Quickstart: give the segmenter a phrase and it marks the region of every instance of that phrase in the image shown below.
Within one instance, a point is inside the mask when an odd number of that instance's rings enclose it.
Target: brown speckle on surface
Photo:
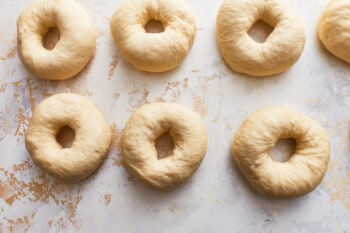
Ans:
[[[208,112],[207,108],[208,106],[207,102],[201,97],[196,95],[194,95],[193,98],[193,107],[194,111],[198,113],[201,117],[203,117],[207,116]]]
[[[49,182],[48,178],[46,176],[43,172],[37,177],[32,178],[29,182],[17,178],[17,173],[13,167],[10,173],[8,170],[1,169],[6,178],[3,182],[2,187],[6,187],[8,194],[5,200],[10,206],[14,201],[20,201],[24,198],[34,202],[40,201],[43,202],[47,202],[49,197],[55,198],[55,196],[51,194],[48,186]],[[17,165],[13,166],[21,167],[26,170],[27,165],[24,163]],[[22,172],[25,170],[18,170]]]
[[[176,202],[175,202],[173,203],[172,203],[170,207],[167,209],[172,213],[174,213],[179,210],[179,208]]]
[[[36,212],[33,213],[19,218],[12,219],[8,218],[5,217],[4,219],[7,223],[7,227],[6,227],[8,232],[27,232],[27,230],[31,227],[33,219],[34,219]]]
[[[33,96],[33,89],[31,83],[29,79],[26,80],[26,85],[28,89],[29,96],[29,100],[30,106],[31,111],[34,111],[35,103],[35,98]]]
[[[63,217],[61,217],[56,220],[51,220],[48,222],[48,226],[51,227],[56,227],[60,229],[64,229],[67,228],[67,224],[65,220],[64,221]]]
[[[16,48],[17,47],[13,48],[7,53],[6,58],[14,58],[16,54]]]
[[[227,132],[231,132],[233,128],[233,127],[229,121],[226,121],[225,127],[225,131]]]
[[[188,88],[188,78],[184,78],[186,79],[183,79],[182,84],[183,82],[183,88]]]
[[[22,173],[29,169],[33,168],[34,164],[33,166],[32,160],[28,158],[27,160],[26,158],[26,160],[19,164],[14,164],[12,168],[12,171],[15,172],[20,172]]]
[[[117,57],[118,56],[114,56],[112,60],[109,65],[108,79],[109,78],[110,80],[113,76],[116,68],[119,61]]]
[[[122,135],[120,131],[115,123],[113,123],[111,127],[112,135],[112,140],[110,149],[110,153],[113,155],[111,157],[113,161],[113,165],[116,166],[124,166],[123,161],[121,157],[121,145]]]
[[[133,176],[130,174],[129,174],[127,179],[129,182],[133,182],[134,180],[134,176]]]
[[[187,205],[182,203],[174,202],[168,207],[169,212],[173,213],[173,214],[179,211],[181,211],[187,208]]]
[[[138,107],[144,104],[148,103],[147,97],[148,99],[149,92],[148,90],[144,88],[145,89],[138,89],[128,92],[129,100],[129,104],[134,108]]]
[[[67,184],[51,177],[33,165],[30,159],[28,159],[21,163],[13,165],[9,170],[0,167],[0,175],[4,178],[1,180],[0,193],[0,198],[3,199],[10,207],[15,202],[25,203],[28,202],[34,203],[38,202],[43,203],[48,203],[54,201],[55,204],[63,209],[67,214],[67,219],[77,230],[79,227],[79,223],[76,217],[76,210],[82,198],[80,194],[81,187],[80,184]],[[12,221],[17,222],[14,220],[10,220]]]
[[[7,85],[6,83],[1,83],[0,86],[0,93],[5,92]]]
[[[220,120],[220,116],[219,115],[215,116],[212,120],[212,121],[214,124]]]
[[[163,97],[160,97],[156,98],[156,101],[159,102],[166,102]]]
[[[341,163],[335,160],[330,159],[332,160],[329,161],[328,170],[326,176],[323,183],[329,194],[330,203],[334,204],[334,203],[338,201],[343,204],[343,206],[349,210],[350,210],[350,172],[345,172],[345,174],[344,175],[341,171],[345,170],[344,169],[344,165]]]
[[[19,108],[16,115],[16,120],[17,124],[15,134],[15,136],[24,136],[24,133],[25,129],[29,122],[29,117],[24,113],[24,109],[21,107],[19,107]]]
[[[59,81],[51,80],[46,80],[34,78],[26,78],[26,79],[22,81],[25,83],[24,92],[28,95],[28,99],[31,106],[32,107],[37,100],[41,100],[52,95],[55,89],[57,89],[60,82]],[[22,92],[23,94],[23,89]]]
[[[1,60],[11,59],[15,57],[16,53],[16,47],[13,48],[12,48],[7,52],[6,56],[2,57],[0,57],[0,61]]]
[[[112,195],[109,193],[108,193],[104,195],[104,202],[105,206],[108,206],[110,204]]]
[[[142,89],[142,90],[140,89],[136,89],[138,90],[134,90],[128,93],[130,95],[138,94],[141,93],[144,100],[148,97],[149,93],[150,92],[146,89]]]
[[[7,204],[11,205],[13,203],[13,199],[10,199],[10,195],[11,195],[8,189],[4,186],[2,185],[4,184],[0,183],[0,198],[4,200]]]
[[[120,96],[120,94],[118,93],[114,93],[113,95],[113,99],[116,100],[118,100]]]
[[[124,166],[124,164],[123,159],[118,156],[116,157],[118,158],[113,158],[113,165],[116,166]]]
[[[121,135],[122,137],[120,130],[116,124],[114,123],[111,125],[112,139],[110,150],[117,153],[120,152],[121,148]]]
[[[98,39],[103,38],[103,37],[105,34],[103,30],[98,30],[97,28],[97,32],[96,37]]]
[[[76,211],[79,204],[82,199],[82,196],[80,195],[76,195],[78,196],[72,196],[69,198],[68,199],[65,204],[65,205],[67,209],[69,222],[70,221],[76,229],[79,229],[80,227],[79,221],[78,223],[76,214],[77,215]]]
[[[66,80],[63,81],[65,82],[62,82],[66,88],[70,90],[70,92],[78,94],[85,96],[91,96],[92,94],[93,93],[89,91],[87,86],[89,71],[91,70],[94,58],[96,57],[94,56],[93,56],[88,63],[83,69],[83,70],[73,77]],[[102,78],[100,77],[93,77],[96,78]]]
[[[167,82],[167,85],[164,90],[160,97],[157,98],[157,101],[164,102],[176,102],[177,98],[181,95],[181,91],[187,88],[188,88],[188,78],[186,78],[181,81],[179,81]]]
[[[16,141],[18,142],[23,140],[24,132],[28,125],[31,112],[33,112],[37,103],[37,99],[41,100],[42,99],[52,94],[48,90],[57,86],[57,82],[25,77],[22,80],[10,83],[0,85],[0,91],[6,92],[7,95],[12,96],[12,98],[7,98],[2,109],[0,109],[0,114],[4,117],[0,117],[0,139],[4,138],[8,133],[13,132],[13,134],[10,134],[16,136]]]

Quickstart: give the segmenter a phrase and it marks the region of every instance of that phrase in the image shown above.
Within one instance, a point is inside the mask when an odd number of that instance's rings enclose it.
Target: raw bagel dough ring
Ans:
[[[89,61],[93,55],[95,48],[96,33],[89,17],[81,7],[72,0],[37,0],[30,6],[25,9],[20,15],[17,22],[17,43],[19,55],[23,64],[30,73],[36,77],[44,79],[61,80],[69,78],[80,72]],[[59,29],[60,39],[52,50],[46,49],[43,44],[43,38],[50,28],[55,28]]]
[[[86,98],[76,94],[66,93],[54,95],[42,101],[35,109],[25,136],[25,141],[26,147],[34,162],[44,170],[55,177],[65,181],[74,182],[83,179],[91,174],[100,164],[107,154],[111,141],[111,130],[104,117],[91,101]],[[56,141],[56,136],[60,129],[67,125],[75,131],[75,138],[70,148],[64,148]]]
[[[265,76],[277,74],[285,71],[297,61],[303,51],[305,40],[305,34],[304,29],[301,23],[289,6],[278,0],[224,0],[219,10],[217,17],[217,41],[221,53],[228,66],[238,73],[244,73],[253,76]],[[260,20],[264,21],[274,28],[272,32],[266,39],[264,43],[259,43],[250,37],[248,33],[249,29]]]
[[[349,11],[350,9],[350,0],[331,0],[326,7],[320,19],[318,31],[320,39],[324,45],[332,54],[350,64],[350,23],[349,25],[350,15]]]
[[[192,45],[196,34],[196,23],[191,11],[182,0],[126,0],[117,10],[113,15],[110,21],[110,27],[114,42],[125,59],[129,62],[137,69],[152,72],[161,72],[173,69],[179,65],[184,59]],[[159,21],[163,24],[164,31],[160,33],[146,33],[145,27],[151,19]]]
[[[330,146],[328,137],[326,132],[320,124],[314,120],[300,113],[285,107],[268,107],[260,110],[249,116],[239,128],[232,143],[231,150],[238,166],[249,182],[259,193],[278,198],[301,196],[313,190],[322,180],[326,172],[330,154]],[[286,162],[282,163],[272,160],[269,154],[269,150],[273,147],[278,140],[285,138],[293,138],[297,141],[294,153]]]
[[[187,179],[194,173],[199,166],[206,152],[207,144],[206,130],[204,125],[199,116],[187,108],[177,104],[171,103],[159,103],[145,104],[137,109],[128,120],[122,136],[122,152],[125,165],[140,179],[155,188],[162,189],[170,189]],[[171,156],[161,159],[157,159],[157,152],[155,146],[155,139],[167,132],[172,137],[174,144],[174,149]]]

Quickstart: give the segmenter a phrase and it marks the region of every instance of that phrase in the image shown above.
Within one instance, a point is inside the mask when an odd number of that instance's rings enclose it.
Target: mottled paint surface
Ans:
[[[0,232],[199,232],[296,232],[300,233],[319,232],[350,232],[350,66],[339,60],[326,51],[317,38],[317,26],[319,17],[327,0],[290,1],[305,25],[307,38],[304,51],[298,62],[285,73],[267,78],[252,78],[232,72],[225,64],[218,51],[215,36],[215,24],[216,14],[221,1],[201,0],[187,0],[197,18],[197,37],[191,50],[182,65],[173,71],[157,74],[137,71],[123,59],[113,44],[109,28],[109,18],[122,1],[96,0],[76,0],[93,18],[98,34],[96,51],[92,60],[79,75],[66,81],[49,81],[36,79],[26,72],[19,59],[16,46],[16,21],[19,14],[31,1],[27,0],[2,0],[0,11],[0,221]],[[234,163],[229,150],[230,143],[238,127],[247,116],[258,109],[269,105],[285,105],[298,110],[318,120],[329,132],[331,143],[331,158],[328,171],[323,181],[311,194],[295,199],[275,200],[260,196],[248,184]],[[201,166],[191,179],[173,191],[161,192],[147,187],[126,171],[121,156],[121,134],[126,121],[137,106],[152,101],[176,102],[191,108],[202,116],[208,131],[208,150]],[[50,177],[34,164],[24,146],[24,135],[33,110],[41,100],[53,94],[63,92],[72,92],[86,96],[92,100],[105,115],[112,128],[113,142],[107,158],[96,172],[84,181],[73,184],[65,184]]]

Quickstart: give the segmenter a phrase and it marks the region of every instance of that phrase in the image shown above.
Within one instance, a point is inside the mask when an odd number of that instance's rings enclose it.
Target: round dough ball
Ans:
[[[326,7],[320,19],[318,31],[319,37],[324,45],[332,54],[350,64],[350,0],[331,0]]]
[[[314,120],[300,113],[285,107],[268,107],[260,110],[249,116],[243,123],[238,130],[232,143],[231,149],[235,160],[238,166],[249,182],[259,193],[270,196],[279,198],[301,196],[311,191],[316,188],[323,178],[327,169],[330,153],[330,145],[328,136],[326,132],[320,124]],[[273,147],[278,140],[286,138],[293,138],[297,141],[294,153],[287,161],[283,163],[272,160],[269,154],[269,150]]]
[[[126,0],[117,10],[113,15],[110,22],[110,28],[116,45],[123,57],[137,69],[152,72],[161,72],[173,69],[179,65],[184,59],[192,45],[196,34],[196,23],[191,11],[182,0]],[[150,20],[160,21],[164,27],[164,31],[160,33],[147,33],[145,27]]]
[[[83,179],[90,175],[101,163],[106,156],[111,142],[111,132],[110,128],[101,112],[86,98],[76,94],[63,93],[54,95],[44,100],[35,108],[27,130],[25,136],[25,141],[26,147],[34,162],[45,171],[57,178],[65,181],[72,182],[78,181]],[[63,148],[55,138],[59,131],[63,126],[68,126],[75,131],[75,138],[70,148]]]
[[[95,48],[96,34],[89,17],[81,7],[72,0],[36,0],[33,4],[26,8],[20,15],[17,22],[17,44],[19,56],[22,62],[26,68],[33,76],[44,79],[61,80],[69,78],[79,73],[89,61],[93,55]],[[57,28],[60,37],[54,48],[51,50],[44,48],[44,37],[51,28]]]
[[[133,174],[146,183],[158,189],[169,189],[174,187],[189,178],[196,170],[199,166],[206,152],[207,144],[207,139],[205,126],[199,116],[187,108],[177,104],[171,103],[158,103],[160,102],[142,105],[132,115],[128,121],[122,135],[122,152],[125,164]],[[156,139],[167,132],[172,137],[174,144],[172,155],[162,159],[158,159],[155,144]]]
[[[224,0],[219,10],[217,17],[217,40],[221,54],[228,65],[235,71],[239,73],[244,73],[253,76],[267,76],[277,74],[285,71],[297,61],[303,51],[305,40],[305,34],[304,29],[300,21],[290,7],[281,1],[277,0]],[[248,32],[253,25],[260,20],[262,20],[274,28],[272,32],[266,39],[264,43],[259,43],[249,36]]]

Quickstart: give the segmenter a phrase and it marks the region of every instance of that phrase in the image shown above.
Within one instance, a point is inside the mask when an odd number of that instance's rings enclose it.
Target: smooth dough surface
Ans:
[[[104,117],[91,101],[86,98],[76,94],[66,93],[51,96],[41,102],[35,109],[26,132],[25,139],[26,147],[34,162],[44,170],[55,177],[65,181],[72,182],[78,181],[90,175],[100,164],[107,154],[111,141],[111,130]],[[68,126],[75,131],[75,138],[70,148],[64,148],[56,141],[56,135],[63,126]]]
[[[153,187],[160,189],[170,189],[189,178],[196,170],[199,166],[206,152],[207,144],[207,139],[205,126],[199,116],[192,111],[183,106],[172,103],[150,103],[137,108],[128,121],[122,135],[122,153],[125,164],[137,177]],[[155,144],[157,138],[167,132],[172,137],[174,144],[174,150],[170,156],[162,159],[158,159]]]
[[[36,0],[33,4],[26,8],[20,15],[17,22],[17,38],[18,52],[22,62],[26,68],[33,76],[44,79],[60,80],[69,78],[79,73],[89,61],[93,55],[95,48],[96,33],[91,21],[86,12],[77,4],[72,0]],[[49,50],[44,47],[44,37],[50,28],[57,28],[59,32],[60,37],[57,43],[53,49]]]
[[[125,0],[119,7],[113,15],[110,21],[110,28],[115,44],[125,59],[133,65],[137,69],[152,72],[161,72],[173,69],[179,65],[184,59],[192,45],[196,34],[196,23],[191,11],[182,0]],[[163,25],[164,31],[160,33],[147,33],[144,28],[150,20],[160,21]]]
[[[231,149],[235,160],[238,166],[250,183],[259,193],[277,198],[301,196],[313,190],[320,183],[324,176],[326,171],[330,155],[330,145],[328,136],[326,132],[320,124],[314,120],[294,110],[284,107],[268,107],[260,110],[249,116],[243,123],[238,130],[232,143]],[[286,138],[293,138],[297,141],[294,153],[287,161],[283,163],[272,160],[269,154],[269,150],[273,147],[278,140]]]
[[[303,26],[300,21],[290,7],[282,1],[276,0],[224,0],[218,12],[216,30],[218,46],[222,55],[228,66],[238,73],[244,73],[253,76],[265,76],[277,74],[285,71],[297,61],[303,51],[305,40],[305,34]],[[249,36],[248,32],[253,25],[260,20],[270,25],[274,29],[266,39],[264,43],[259,43]]]
[[[320,39],[324,45],[332,54],[346,62],[350,64],[350,0],[330,0],[323,13],[320,20],[318,31]]]

